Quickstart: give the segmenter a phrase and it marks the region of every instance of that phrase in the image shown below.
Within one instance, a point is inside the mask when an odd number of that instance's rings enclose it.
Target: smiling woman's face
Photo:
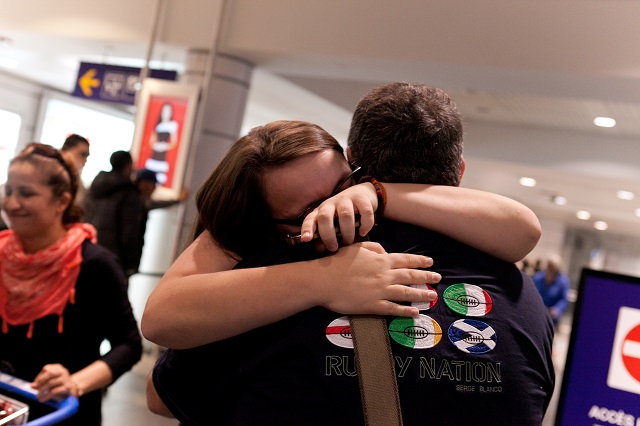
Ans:
[[[5,185],[5,192],[2,202],[2,207],[9,219],[12,228],[20,238],[45,234],[53,227],[59,227],[62,223],[62,215],[69,201],[67,197],[55,197],[51,187],[46,182],[44,172],[36,168],[33,164],[26,162],[17,162],[10,166],[7,181]]]
[[[265,200],[271,212],[271,218],[294,219],[315,202],[332,194],[336,187],[346,176],[350,174],[351,170],[344,156],[334,150],[327,150],[315,153],[308,154],[282,166],[266,171],[263,177],[265,196]],[[277,225],[284,234],[300,232],[300,227],[288,225]]]

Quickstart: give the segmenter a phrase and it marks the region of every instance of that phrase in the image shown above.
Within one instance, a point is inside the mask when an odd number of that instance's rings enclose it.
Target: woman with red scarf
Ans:
[[[126,291],[126,279],[114,256],[96,244],[96,231],[91,225],[79,223],[81,211],[73,204],[78,186],[78,177],[71,163],[65,160],[59,151],[48,145],[33,143],[11,161],[1,207],[10,222],[10,229],[0,232],[0,361],[7,373],[31,381],[41,401],[73,395],[80,399],[79,411],[65,425],[100,425],[102,390],[134,365],[141,357],[141,339]],[[100,344],[107,338],[112,349],[104,355],[100,355]]]

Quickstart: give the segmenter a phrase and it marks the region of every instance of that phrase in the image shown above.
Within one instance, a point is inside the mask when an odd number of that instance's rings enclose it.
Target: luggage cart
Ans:
[[[70,396],[60,401],[49,401],[42,403],[38,401],[37,394],[31,387],[29,382],[4,373],[0,373],[0,400],[6,401],[12,405],[14,409],[14,413],[4,419],[0,419],[0,426],[7,424],[29,426],[46,426],[53,425],[61,421],[70,417],[77,412],[79,404],[77,397]],[[27,419],[28,413],[28,405],[12,398],[3,396],[2,393],[3,390],[24,399],[46,405],[50,407],[55,411],[31,421],[23,422]]]

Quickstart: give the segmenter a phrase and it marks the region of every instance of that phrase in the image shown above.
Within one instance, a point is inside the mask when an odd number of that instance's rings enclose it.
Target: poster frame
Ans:
[[[165,103],[170,103],[176,113],[175,120],[177,124],[177,140],[168,142],[172,147],[167,149],[166,156],[167,169],[165,173],[156,169],[159,182],[153,198],[166,199],[178,199],[183,189],[185,171],[197,109],[199,94],[199,87],[194,84],[188,84],[165,80],[146,78],[143,83],[141,89],[138,94],[135,127],[131,152],[135,169],[151,168],[148,161],[154,151],[151,136],[155,131],[161,109]]]

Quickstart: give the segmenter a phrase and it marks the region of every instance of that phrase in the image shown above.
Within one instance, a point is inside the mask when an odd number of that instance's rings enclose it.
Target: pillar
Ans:
[[[189,152],[189,159],[185,174],[185,185],[190,191],[189,199],[185,204],[184,213],[182,217],[176,255],[180,253],[190,242],[197,215],[195,204],[195,196],[199,188],[222,158],[231,144],[239,138],[253,69],[253,64],[243,59],[223,54],[210,54],[205,50],[191,50],[187,59],[187,67],[182,81],[201,84],[202,89],[195,126]]]

